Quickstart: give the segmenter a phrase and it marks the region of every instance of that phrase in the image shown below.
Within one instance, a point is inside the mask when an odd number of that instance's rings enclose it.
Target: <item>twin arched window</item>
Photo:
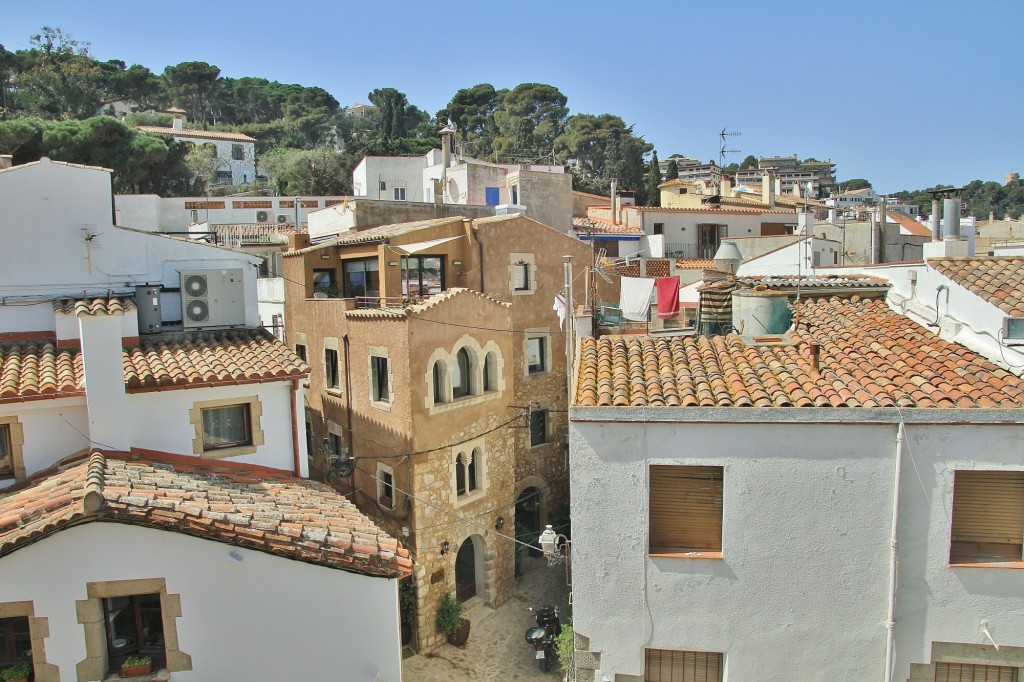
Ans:
[[[499,391],[498,353],[492,350],[486,353],[483,359],[483,367],[481,372],[479,355],[470,347],[463,346],[456,352],[454,358],[436,359],[431,367],[430,380],[430,388],[434,404],[442,404],[470,396]],[[449,375],[449,363],[451,363],[451,372]],[[450,391],[448,385],[451,381]]]
[[[455,464],[456,470],[456,491],[458,496],[463,496],[474,492],[479,489],[478,480],[478,465],[481,454],[480,448],[474,448],[471,454],[468,455],[463,452],[458,453]]]

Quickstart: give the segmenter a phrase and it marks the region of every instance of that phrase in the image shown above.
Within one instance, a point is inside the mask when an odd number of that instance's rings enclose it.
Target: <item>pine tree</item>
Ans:
[[[679,175],[677,162],[673,159],[671,159],[668,164],[665,176],[665,181],[678,179]]]
[[[645,190],[645,205],[652,206],[660,206],[660,193],[658,186],[661,182],[661,176],[658,158],[656,151],[654,151],[644,180]]]

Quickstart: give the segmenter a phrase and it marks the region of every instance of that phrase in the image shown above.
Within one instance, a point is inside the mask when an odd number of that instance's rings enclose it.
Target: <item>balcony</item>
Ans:
[[[211,230],[216,236],[218,244],[235,247],[282,244],[287,243],[287,235],[294,232],[294,225],[280,225],[265,223],[246,224],[234,224],[212,225]]]
[[[717,251],[719,245],[715,244],[706,244],[702,245],[683,243],[675,243],[665,242],[665,255],[667,258],[688,259],[712,259]]]

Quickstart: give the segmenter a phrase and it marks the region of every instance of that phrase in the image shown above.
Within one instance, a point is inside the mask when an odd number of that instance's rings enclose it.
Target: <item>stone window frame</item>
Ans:
[[[533,295],[537,289],[537,270],[535,260],[535,255],[532,253],[511,253],[509,256],[509,292],[513,295]],[[516,268],[522,265],[526,265],[527,277],[527,288],[516,288]]]
[[[488,488],[488,481],[487,452],[484,438],[478,438],[450,448],[451,498],[453,505],[457,508],[475,501],[485,496]],[[476,477],[477,487],[472,491],[468,491],[462,495],[458,494],[457,474],[458,458],[460,454],[471,457],[476,465]],[[470,462],[466,462],[467,471]],[[479,452],[479,459],[476,458]]]
[[[376,501],[379,506],[385,509],[395,509],[396,495],[394,471],[392,467],[379,461],[376,464],[376,480],[375,480],[377,492]],[[390,499],[390,504],[386,504],[383,500],[387,499],[384,494],[384,489],[385,485],[384,478],[385,474],[389,474],[391,478],[392,497]]]
[[[194,428],[195,437],[192,442],[193,453],[204,458],[217,459],[232,457],[255,453],[257,449],[265,444],[264,432],[261,426],[261,419],[263,412],[262,404],[258,395],[199,401],[195,401],[189,412],[189,419]],[[203,430],[202,409],[237,406],[237,405],[248,405],[249,411],[250,444],[229,448],[217,449],[208,451],[204,449],[203,440]]]
[[[551,434],[551,414],[549,408],[542,408],[538,406],[535,410],[531,407],[529,414],[528,434],[529,444],[529,448],[539,448],[552,443]],[[539,414],[543,415],[543,439],[539,442],[533,443],[533,435],[534,415]]]
[[[180,594],[168,594],[165,578],[148,578],[85,583],[87,599],[76,601],[77,622],[82,625],[85,633],[86,658],[76,664],[78,682],[95,682],[118,679],[118,675],[107,671],[107,635],[104,616],[103,600],[109,598],[159,593],[167,664],[165,669],[168,673],[193,670],[191,655],[180,651],[175,619],[182,617]]]
[[[424,395],[424,406],[430,415],[444,412],[464,406],[476,404],[497,398],[503,393],[506,387],[504,372],[504,355],[496,341],[488,340],[483,346],[473,337],[466,334],[457,341],[450,351],[444,347],[435,348],[427,360],[424,378],[426,389]],[[471,357],[470,395],[453,399],[453,376],[457,353],[465,348]],[[495,369],[494,382],[495,386],[492,390],[484,391],[484,371],[488,354],[493,354]],[[440,361],[445,370],[442,381],[443,400],[437,402],[434,397],[434,366]]]
[[[394,397],[394,371],[393,364],[390,360],[388,348],[371,346],[367,352],[368,399],[372,407],[390,412]],[[387,364],[387,384],[388,396],[386,401],[375,399],[376,378],[374,368],[374,358],[383,358]]]
[[[9,416],[0,416],[0,425],[6,426],[11,462],[11,474],[0,473],[0,480],[22,480],[26,474],[26,468],[24,462],[24,429],[17,415]]]
[[[344,394],[344,382],[343,378],[344,370],[344,361],[340,349],[339,339],[335,337],[326,337],[323,339],[324,381],[324,391],[331,395],[339,396]],[[337,382],[337,386],[331,386],[328,382],[327,350],[334,351],[336,359],[335,371]]]
[[[552,371],[552,352],[551,333],[550,328],[544,327],[525,329],[523,335],[523,375],[526,377],[537,377],[549,375]],[[535,372],[530,372],[530,368],[528,360],[528,350],[529,340],[541,338],[544,340],[543,357],[543,368]]]
[[[45,639],[50,637],[48,617],[35,617],[34,604],[32,600],[27,601],[5,602],[0,603],[0,618],[28,618],[32,657],[32,666],[36,682],[60,682],[59,666],[47,662],[46,658]]]

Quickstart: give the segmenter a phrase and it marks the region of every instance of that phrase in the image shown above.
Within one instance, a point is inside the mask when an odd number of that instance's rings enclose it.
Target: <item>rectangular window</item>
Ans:
[[[314,297],[320,294],[327,297],[336,298],[338,295],[338,290],[336,278],[336,269],[317,269],[313,271],[313,283]]]
[[[252,445],[252,435],[250,423],[250,408],[248,404],[202,409],[203,447],[204,451],[209,451],[248,445]]]
[[[311,414],[307,410],[305,417],[306,445],[307,449],[307,460],[309,465],[312,466],[315,451],[314,440],[314,432]]]
[[[547,442],[548,418],[549,411],[546,409],[539,409],[530,411],[530,439],[531,447],[543,444]]]
[[[664,223],[654,223],[653,228],[653,235],[664,235]]]
[[[160,594],[148,594],[105,598],[103,602],[108,654],[108,671],[119,672],[122,664],[131,656],[148,656],[152,658],[153,670],[166,666],[166,651],[164,639]]]
[[[373,356],[371,359],[372,400],[376,402],[390,402],[389,398],[388,379],[388,357]]]
[[[231,157],[234,160],[244,160],[244,155],[243,146],[239,144],[232,144]]]
[[[325,349],[324,354],[325,382],[326,388],[336,390],[340,388],[338,355],[338,351],[334,349]]]
[[[32,664],[32,651],[28,617],[23,617],[0,618],[0,671],[15,664],[23,662]]]
[[[428,296],[440,293],[445,290],[444,266],[443,256],[407,256],[402,258],[402,278],[403,294],[410,296]]]
[[[514,291],[529,291],[531,288],[530,264],[526,262],[518,262],[513,265]]]
[[[308,363],[307,356],[307,348],[305,344],[296,344],[295,349],[296,355],[304,362]]]
[[[526,361],[529,374],[541,373],[547,371],[546,360],[546,337],[534,337],[526,339]]]
[[[379,273],[379,260],[374,256],[373,258],[347,260],[342,263],[343,272],[344,298],[364,297],[379,298],[380,294]]]
[[[702,652],[647,649],[645,659],[645,673],[644,680],[648,682],[721,682],[723,678],[723,654],[715,652]]]
[[[332,455],[337,458],[340,458],[344,456],[344,446],[342,438],[339,434],[331,433],[329,435]]]
[[[518,186],[514,185],[510,187],[510,195],[511,199],[510,203],[514,205],[519,204],[519,199]]]
[[[960,470],[954,472],[954,482],[950,555],[950,563],[980,563],[1021,562],[1024,539],[1024,471],[992,471]]]
[[[13,465],[11,431],[9,424],[0,424],[0,478],[6,477],[10,477],[14,476]]]
[[[676,554],[688,552],[720,553],[722,549],[723,479],[723,466],[651,465],[650,470],[649,499],[649,554]]]
[[[406,201],[406,187],[394,187],[394,199],[397,201]]]
[[[392,469],[382,464],[378,463],[377,470],[377,481],[378,501],[381,506],[388,508],[393,508],[395,499],[394,490],[394,477]]]

